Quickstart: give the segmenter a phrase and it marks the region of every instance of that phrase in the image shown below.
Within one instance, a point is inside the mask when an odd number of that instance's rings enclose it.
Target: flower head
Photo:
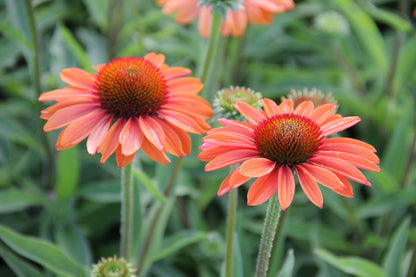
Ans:
[[[238,102],[244,102],[256,108],[261,108],[261,93],[253,91],[252,89],[243,87],[233,87],[232,87],[218,91],[217,96],[214,100],[213,105],[215,114],[220,116],[218,117],[223,117],[231,119],[237,119],[242,116],[235,108],[233,105]]]
[[[218,192],[220,196],[253,178],[257,178],[251,186],[248,192],[248,205],[258,205],[266,201],[277,192],[282,209],[286,209],[292,202],[295,190],[295,173],[304,192],[311,202],[320,207],[323,205],[323,198],[317,182],[329,188],[338,194],[349,197],[353,197],[353,189],[348,179],[371,186],[365,177],[358,168],[373,171],[379,171],[377,164],[379,160],[372,146],[356,139],[341,137],[327,138],[331,135],[348,128],[359,122],[360,118],[356,116],[344,117],[338,114],[332,114],[337,105],[331,104],[325,104],[315,108],[311,101],[305,101],[299,104],[295,109],[292,100],[285,100],[279,105],[268,99],[262,99],[264,111],[258,110],[245,103],[238,102],[235,107],[249,122],[223,119],[217,120],[224,126],[210,130],[203,139],[202,151],[198,157],[204,161],[209,161],[205,169],[211,171],[241,163],[222,183]]]
[[[332,104],[337,105],[337,102],[333,96],[331,92],[325,94],[320,90],[313,88],[309,91],[306,87],[302,90],[298,90],[292,89],[290,94],[286,97],[282,97],[282,100],[288,99],[292,100],[294,104],[294,108],[295,108],[301,103],[305,101],[312,101],[315,107],[317,107],[324,104]],[[336,110],[335,108],[334,112],[334,114]]]
[[[238,10],[227,9],[226,16],[223,22],[221,30],[222,35],[227,36],[231,35],[237,37],[242,36],[244,33],[248,23],[253,24],[271,24],[274,14],[282,13],[293,8],[294,4],[293,0],[243,0],[243,7]],[[166,14],[176,13],[175,20],[180,24],[188,24],[195,20],[199,16],[198,26],[201,36],[206,37],[210,36],[210,28],[212,19],[211,10],[211,6],[198,6],[198,0],[157,0],[157,4],[163,6],[163,12]]]
[[[91,272],[91,277],[135,277],[136,275],[134,274],[135,270],[124,258],[111,257],[106,259],[102,258],[100,262],[94,265]]]
[[[166,152],[182,157],[189,154],[191,149],[190,137],[187,132],[202,134],[211,127],[203,120],[211,117],[213,113],[208,102],[196,94],[204,87],[199,79],[185,76],[191,73],[189,69],[178,67],[170,67],[164,63],[165,57],[161,54],[150,53],[143,58],[135,57],[118,58],[106,64],[95,67],[97,74],[92,74],[77,68],[64,69],[60,78],[70,86],[41,94],[39,101],[56,101],[58,102],[42,111],[41,118],[47,120],[43,130],[47,132],[65,127],[58,137],[56,148],[60,150],[70,148],[88,137],[87,144],[87,150],[92,156],[97,152],[102,154],[100,162],[104,163],[115,151],[118,166],[122,167],[131,162],[137,152],[140,148],[152,159],[163,164],[169,162]]]

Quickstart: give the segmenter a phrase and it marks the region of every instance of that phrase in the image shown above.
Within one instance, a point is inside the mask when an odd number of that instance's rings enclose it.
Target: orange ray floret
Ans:
[[[41,112],[41,118],[48,120],[43,128],[45,132],[64,128],[60,134],[56,146],[58,150],[70,148],[87,138],[87,149],[90,154],[101,153],[102,164],[115,152],[118,167],[123,167],[132,161],[136,152],[142,149],[151,158],[163,164],[169,162],[166,152],[180,157],[188,155],[191,150],[191,141],[187,132],[202,134],[211,128],[205,121],[212,116],[213,112],[208,102],[196,94],[204,87],[199,78],[189,77],[184,77],[192,72],[188,69],[180,67],[170,67],[165,64],[165,57],[161,54],[151,53],[142,58],[134,57],[118,58],[106,64],[95,67],[96,75],[77,68],[64,69],[60,76],[69,86],[44,93],[40,96],[39,101],[58,101]]]
[[[205,170],[210,171],[241,163],[238,167],[225,178],[218,191],[219,197],[253,178],[257,178],[250,187],[247,197],[248,205],[258,205],[266,201],[277,192],[282,209],[286,209],[292,202],[295,190],[295,178],[296,176],[303,191],[310,201],[319,207],[323,206],[323,198],[318,183],[341,195],[348,197],[353,197],[352,187],[347,179],[370,186],[371,185],[359,169],[379,172],[379,159],[375,153],[375,148],[364,142],[355,139],[342,137],[328,138],[328,136],[348,128],[358,123],[361,118],[353,116],[344,118],[338,114],[332,114],[337,107],[333,104],[326,104],[315,108],[311,101],[301,102],[295,109],[292,100],[285,100],[279,105],[269,99],[262,99],[264,111],[258,110],[244,103],[240,102],[233,106],[249,121],[246,122],[224,119],[217,120],[224,126],[209,130],[207,135],[203,139],[202,151],[199,155],[200,160],[208,161]]]
[[[239,37],[243,35],[246,29],[248,24],[271,24],[273,20],[273,15],[281,13],[294,8],[294,4],[293,0],[244,0],[242,9],[233,11],[228,9],[225,20],[222,22],[221,31],[222,35],[229,36]],[[212,15],[211,6],[198,6],[198,0],[156,0],[157,4],[163,7],[163,12],[166,14],[175,14],[175,21],[180,24],[188,24],[198,18],[198,28],[202,37],[209,37],[212,20]]]

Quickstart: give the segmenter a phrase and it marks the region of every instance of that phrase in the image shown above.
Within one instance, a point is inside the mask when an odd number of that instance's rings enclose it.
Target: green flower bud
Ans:
[[[200,0],[198,4],[198,5],[203,6],[212,6],[212,12],[216,11],[217,12],[221,15],[223,19],[225,19],[227,11],[227,10],[231,9],[232,10],[240,10],[244,8],[242,0]]]
[[[135,269],[123,258],[118,258],[115,256],[112,258],[106,258],[108,259],[102,258],[98,264],[93,265],[93,268],[91,273],[91,277],[135,277],[134,273]]]
[[[348,34],[350,30],[348,21],[347,21],[343,15],[337,12],[333,11],[328,11],[330,12],[326,12],[322,13],[315,17],[314,22],[314,24],[315,28],[327,34],[332,35],[337,35],[344,36]]]

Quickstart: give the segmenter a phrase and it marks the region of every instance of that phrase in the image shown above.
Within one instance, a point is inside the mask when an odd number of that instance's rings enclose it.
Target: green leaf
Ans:
[[[68,257],[59,249],[55,246],[45,241],[19,234],[4,226],[0,226],[0,238],[11,248],[19,254],[26,258],[38,263],[57,274],[61,274],[62,276],[77,277],[86,276],[86,275],[82,267],[73,260]]]
[[[287,253],[287,254],[286,258],[278,275],[278,277],[290,277],[292,276],[295,263],[295,258],[293,249],[289,249]]]
[[[108,182],[102,182],[89,184],[82,187],[79,191],[80,197],[87,199],[91,201],[103,203],[111,203],[120,202],[120,185],[119,181],[110,181]]]
[[[17,29],[21,30],[21,31],[24,36],[26,41],[31,41],[31,34],[29,22],[29,18],[25,4],[25,0],[6,0],[7,15],[8,15],[10,21],[12,26]]]
[[[151,192],[154,197],[162,203],[165,203],[166,199],[165,198],[159,190],[153,183],[154,182],[150,181],[146,174],[142,172],[142,171],[135,168],[134,168],[133,172],[135,177]]]
[[[351,24],[353,29],[357,35],[363,45],[367,51],[368,55],[372,57],[378,69],[383,73],[387,73],[388,67],[387,53],[383,39],[375,23],[370,16],[363,11],[354,1],[350,0],[334,0],[336,4],[349,20]]]
[[[315,249],[314,253],[320,258],[333,266],[346,273],[361,277],[387,277],[379,266],[372,262],[359,257],[338,257],[327,251],[323,249]]]
[[[59,25],[58,29],[59,31],[62,35],[63,39],[68,46],[72,51],[80,65],[83,69],[87,71],[91,71],[92,69],[89,59],[85,51],[81,45],[78,42],[74,36],[69,29],[62,25]]]
[[[409,139],[409,127],[414,119],[414,114],[413,112],[414,108],[413,103],[410,99],[407,104],[402,106],[403,110],[402,116],[398,122],[391,135],[386,148],[385,147],[384,153],[381,159],[381,163],[385,169],[389,171],[396,180],[401,180],[409,154],[409,146],[410,148]]]
[[[393,90],[395,94],[400,93],[406,85],[411,79],[412,73],[413,75],[415,71],[416,57],[416,34],[413,34],[407,41],[401,49],[400,52],[397,66],[397,70],[394,76],[393,85]]]
[[[36,198],[24,192],[14,188],[0,191],[0,214],[21,211],[28,207],[37,205],[41,204]]]
[[[57,182],[55,192],[56,190],[57,195],[60,200],[65,200],[70,198],[74,195],[79,179],[80,170],[78,150],[77,147],[72,147],[72,148],[58,152],[57,169]]]
[[[108,20],[109,0],[85,0],[83,1],[86,6],[91,17],[95,22],[103,31],[107,31],[109,24]]]
[[[85,266],[90,266],[92,262],[91,251],[87,240],[81,231],[79,227],[74,223],[69,223],[64,225],[60,225],[56,227],[55,235],[56,241],[60,248],[64,250],[69,256],[80,264],[82,264]]]
[[[11,251],[5,247],[1,244],[0,245],[0,255],[11,269],[15,272],[18,277],[44,277],[44,274],[42,273],[33,266],[20,257],[16,255]]]
[[[391,26],[392,27],[399,31],[407,32],[411,31],[412,27],[412,26],[409,21],[407,21],[402,18],[396,14],[392,12],[386,10],[380,9],[373,5],[366,7],[366,9],[365,9],[369,14],[371,16],[377,20]]]
[[[385,257],[383,265],[383,269],[387,277],[388,276],[404,276],[401,273],[401,267],[405,254],[407,241],[409,233],[410,225],[410,218],[406,218],[403,222],[399,227],[391,240],[390,247]]]
[[[172,255],[176,252],[182,248],[194,243],[202,240],[206,238],[206,234],[197,231],[193,231],[185,230],[169,237],[164,240],[162,247],[161,245],[160,250],[148,258],[146,262],[154,262],[156,261]]]
[[[38,142],[34,139],[32,134],[31,134],[18,122],[12,118],[9,117],[5,114],[0,113],[0,136],[9,140],[29,147],[35,150],[39,150],[40,148]]]
[[[19,30],[12,27],[3,23],[0,23],[0,30],[3,35],[12,41],[16,42],[17,43],[22,47],[22,50],[28,53],[33,50],[33,45],[28,41],[23,32],[19,31]]]

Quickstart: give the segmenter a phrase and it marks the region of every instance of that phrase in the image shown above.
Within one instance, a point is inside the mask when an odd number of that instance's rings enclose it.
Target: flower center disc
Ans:
[[[99,72],[96,85],[96,89],[99,94],[102,108],[109,113],[119,117],[127,118],[153,114],[163,104],[167,92],[166,87],[166,83],[159,69],[150,62],[142,58],[130,57],[116,59],[105,65],[103,69]]]
[[[280,114],[267,119],[261,122],[256,128],[254,134],[256,144],[261,156],[276,162],[282,165],[295,165],[305,162],[317,151],[322,139],[320,136],[320,126],[308,118],[294,114]]]

